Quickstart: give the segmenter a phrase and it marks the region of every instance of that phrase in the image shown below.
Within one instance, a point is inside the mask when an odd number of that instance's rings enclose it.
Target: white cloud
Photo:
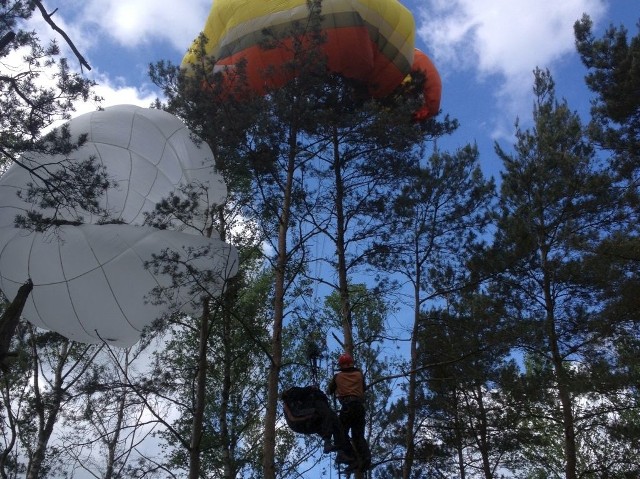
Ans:
[[[100,75],[96,80],[98,84],[93,90],[96,95],[101,97],[105,100],[100,105],[104,107],[120,104],[131,104],[143,107],[149,107],[153,101],[158,97],[157,92],[148,90],[143,87],[129,86],[123,81],[113,80],[104,75]],[[82,104],[77,107],[78,114],[96,109],[91,103]]]
[[[509,116],[519,113],[523,105],[530,109],[529,97],[533,80],[532,72],[536,67],[551,68],[553,64],[575,53],[573,25],[583,14],[588,13],[596,23],[606,11],[607,0],[426,0],[425,5],[416,15],[418,34],[426,43],[444,77],[462,72],[474,72],[479,80],[498,80],[495,90],[497,102]]]
[[[96,30],[95,37],[109,37],[119,44],[132,48],[145,43],[165,40],[177,49],[185,50],[198,35],[205,23],[211,4],[211,0],[189,0],[171,1],[145,0],[86,0],[79,3],[80,7],[77,20],[81,24]]]
[[[57,25],[68,34],[78,49],[93,67],[91,71],[84,70],[84,75],[98,83],[93,93],[105,99],[100,105],[104,107],[117,104],[132,104],[147,107],[158,97],[158,91],[151,86],[129,84],[127,79],[113,77],[110,71],[101,71],[94,60],[100,57],[107,39],[122,46],[123,55],[135,52],[136,47],[145,44],[167,42],[174,47],[178,55],[187,49],[204,25],[212,0],[183,0],[179,2],[166,2],[155,0],[66,0],[51,16]],[[55,39],[61,47],[73,70],[80,70],[80,64],[64,40],[48,26],[37,11],[29,22],[30,28],[35,29],[43,42]],[[77,103],[75,116],[96,109],[96,103]],[[135,62],[141,60],[133,54],[122,58],[122,62],[131,62],[131,69],[139,68]],[[57,6],[50,1],[44,3],[49,12],[53,12]],[[141,68],[146,68],[146,58]]]
[[[537,66],[544,67],[569,53],[575,52],[573,32],[573,24],[586,12],[596,21],[605,11],[605,0],[482,0],[428,0],[428,5],[418,16],[418,34],[425,39],[436,59],[452,61],[455,68],[475,68],[482,75],[498,73],[508,78],[521,75],[524,70],[529,73]]]

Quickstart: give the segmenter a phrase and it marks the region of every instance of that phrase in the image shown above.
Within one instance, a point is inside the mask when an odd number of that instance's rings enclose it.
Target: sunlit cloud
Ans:
[[[510,0],[487,0],[480,2],[473,0],[426,0],[426,6],[418,14],[418,33],[432,49],[434,57],[456,69],[476,70],[479,75],[501,73],[507,81],[514,76],[519,77],[523,71],[531,72],[535,66],[543,67],[568,54],[575,53],[573,25],[584,13],[588,13],[596,22],[606,11],[606,2],[602,0]]]
[[[86,26],[90,25],[98,37],[108,37],[113,41],[125,47],[134,48],[139,45],[153,42],[164,41],[180,51],[185,50],[197,36],[205,22],[211,5],[211,0],[184,0],[177,2],[159,2],[155,0],[87,0],[82,3],[77,15],[77,22]]]
[[[114,77],[107,71],[101,71],[92,60],[100,56],[108,42],[133,50],[141,45],[157,42],[173,46],[178,57],[198,34],[210,7],[210,0],[185,0],[181,3],[163,4],[150,0],[107,1],[89,0],[70,0],[57,10],[46,3],[47,11],[53,12],[52,19],[72,40],[74,44],[92,67],[91,71],[83,69],[82,74],[96,82],[95,95],[103,98],[102,107],[118,104],[131,104],[147,107],[157,98],[159,92],[148,85],[130,85],[124,78]],[[28,26],[36,31],[43,42],[56,40],[73,70],[77,71],[81,69],[79,62],[62,37],[51,29],[36,11]],[[98,103],[90,102],[76,104],[76,115],[97,109]],[[146,70],[147,63],[130,67]]]
[[[607,2],[603,0],[492,0],[425,0],[424,6],[416,15],[419,36],[424,40],[444,76],[466,73],[472,73],[478,82],[490,80],[496,83],[495,98],[509,117],[517,115],[524,106],[530,110],[531,101],[523,101],[531,95],[532,72],[536,67],[552,69],[554,65],[569,56],[576,54],[573,31],[573,24],[586,12],[597,23],[606,12]]]

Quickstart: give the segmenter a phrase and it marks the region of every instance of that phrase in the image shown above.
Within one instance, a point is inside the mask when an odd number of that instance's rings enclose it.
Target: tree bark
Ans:
[[[285,291],[286,271],[288,259],[287,243],[292,201],[293,180],[295,169],[297,134],[297,130],[293,127],[289,134],[289,148],[286,177],[283,194],[283,202],[279,220],[277,243],[278,247],[274,277],[274,315],[271,345],[271,358],[267,384],[267,399],[264,428],[263,463],[263,471],[264,479],[276,479],[275,464],[276,432],[276,422],[279,380],[282,361],[282,333],[285,303]]]
[[[26,479],[38,479],[41,475],[41,471],[47,448],[61,407],[63,396],[63,372],[64,366],[69,355],[69,341],[65,340],[62,345],[62,349],[59,353],[59,359],[54,372],[54,380],[52,386],[51,398],[43,399],[39,386],[39,361],[37,361],[37,354],[35,344],[33,345],[34,365],[33,369],[34,377],[34,406],[38,419],[38,429],[36,446],[31,457],[27,467]]]
[[[418,357],[417,350],[417,339],[418,327],[420,316],[420,289],[421,267],[419,261],[416,261],[416,280],[414,284],[414,320],[410,343],[410,364],[409,381],[407,395],[407,420],[405,442],[405,455],[402,470],[402,479],[410,479],[415,455],[415,434],[416,402],[416,392],[417,388],[416,379],[416,374]]]
[[[333,161],[335,181],[336,229],[336,251],[338,262],[337,275],[338,273],[338,284],[340,300],[344,350],[353,356],[353,339],[348,279],[346,263],[345,232],[346,228],[345,224],[344,203],[344,183],[342,177],[341,162],[337,129],[334,126],[333,137]]]
[[[122,430],[127,402],[127,392],[123,389],[118,396],[118,404],[116,424],[113,436],[107,440],[107,449],[108,451],[106,469],[104,479],[112,479],[115,475],[116,453]],[[129,350],[126,350],[125,355],[125,362],[124,369],[125,377],[128,377],[129,365]]]
[[[200,476],[201,460],[201,444],[203,432],[207,371],[208,366],[207,361],[207,350],[210,326],[210,307],[208,299],[203,299],[203,313],[200,323],[198,356],[197,361],[197,372],[196,377],[194,410],[191,437],[189,451],[189,479],[198,479]]]
[[[222,336],[223,340],[222,348],[224,352],[223,361],[223,375],[220,410],[219,414],[222,449],[223,477],[226,479],[234,479],[236,475],[229,432],[228,417],[229,404],[231,391],[231,376],[232,360],[230,324],[231,318],[228,312],[228,308],[225,307],[223,314]]]
[[[33,288],[33,284],[30,279],[20,287],[14,299],[7,307],[0,320],[0,364],[3,364],[9,354],[10,343],[15,333],[15,329],[19,323],[21,315],[27,299]]]
[[[493,475],[489,455],[490,446],[489,439],[489,430],[487,414],[484,402],[483,384],[477,384],[475,392],[476,396],[475,400],[478,408],[479,421],[479,425],[476,432],[479,450],[481,455],[484,475],[485,479],[493,479]]]
[[[566,479],[577,479],[577,450],[575,436],[575,428],[571,395],[568,385],[568,378],[564,366],[564,362],[559,346],[556,331],[554,308],[554,304],[551,291],[551,282],[547,268],[547,257],[546,250],[543,248],[541,252],[543,275],[543,283],[546,313],[546,331],[549,343],[552,361],[557,382],[557,391],[560,401],[562,409],[565,452],[565,475]]]

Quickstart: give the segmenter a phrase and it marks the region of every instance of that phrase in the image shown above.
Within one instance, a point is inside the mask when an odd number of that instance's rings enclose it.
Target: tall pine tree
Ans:
[[[585,138],[579,117],[563,102],[556,101],[554,83],[549,72],[537,69],[535,73],[533,125],[531,130],[517,130],[514,152],[508,153],[496,145],[496,152],[504,163],[500,200],[500,215],[493,251],[506,268],[496,277],[496,294],[503,302],[508,316],[518,322],[521,332],[520,348],[536,358],[536,362],[544,373],[537,377],[543,380],[537,386],[552,392],[557,401],[547,405],[554,422],[558,424],[562,432],[559,442],[562,446],[563,471],[553,471],[570,479],[578,478],[588,467],[588,454],[581,448],[585,425],[596,414],[606,414],[607,410],[597,409],[597,400],[585,407],[583,391],[596,390],[597,378],[595,364],[607,355],[608,328],[602,324],[598,284],[585,280],[585,255],[581,246],[587,241],[603,236],[611,216],[611,178],[596,160],[593,149]]]

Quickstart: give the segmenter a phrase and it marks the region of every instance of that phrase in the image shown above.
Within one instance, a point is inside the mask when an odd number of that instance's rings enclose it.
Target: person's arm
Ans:
[[[337,387],[335,379],[335,374],[334,376],[331,380],[328,386],[327,391],[329,395],[334,395],[337,388]]]

